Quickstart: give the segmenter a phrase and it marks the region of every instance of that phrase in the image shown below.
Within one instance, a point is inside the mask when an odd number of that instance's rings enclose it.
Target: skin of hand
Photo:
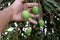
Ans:
[[[22,2],[25,0],[16,0],[11,6],[13,12],[12,15],[13,15],[12,20],[19,21],[23,21],[24,20],[21,15],[21,14],[24,9],[26,5],[28,8],[27,10],[30,11],[31,10],[30,7],[34,6],[38,6],[38,4],[36,3],[26,3],[26,4],[25,6]],[[38,24],[37,23],[36,21],[31,19],[30,17],[29,20],[29,21],[34,24]],[[30,14],[31,17],[38,17],[39,15],[38,14],[36,15]]]
[[[24,20],[21,15],[21,14],[25,7],[23,6],[25,6],[22,2],[26,1],[24,0],[15,0],[13,4],[5,9],[1,11],[0,12],[1,13],[0,16],[0,33],[1,33],[7,24],[11,21],[24,21]],[[32,9],[30,7],[34,6],[38,6],[38,3],[26,3],[27,8],[28,6],[27,10],[30,11]],[[34,20],[30,18],[29,19],[28,21],[34,24],[36,24],[38,23]],[[39,17],[38,13],[37,15],[31,14],[30,14],[31,17]]]

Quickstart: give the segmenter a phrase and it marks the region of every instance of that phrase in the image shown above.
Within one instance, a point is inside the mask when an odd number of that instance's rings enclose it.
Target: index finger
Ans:
[[[27,6],[30,7],[34,6],[38,6],[38,3],[27,3]]]
[[[15,0],[21,2],[27,1],[25,0]]]

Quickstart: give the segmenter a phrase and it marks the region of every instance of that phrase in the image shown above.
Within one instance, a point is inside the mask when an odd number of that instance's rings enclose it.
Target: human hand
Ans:
[[[38,6],[38,4],[36,3],[26,3],[26,5],[23,4],[22,2],[26,0],[15,0],[15,1],[10,7],[12,10],[12,20],[17,21],[23,21],[24,20],[21,15],[23,10],[24,10],[25,6],[27,6],[28,7],[27,10],[30,11],[31,11],[31,8],[30,7],[34,6]],[[38,23],[34,20],[30,18],[29,19],[28,21],[34,24],[36,24]],[[31,17],[39,17],[38,13],[37,15],[31,14],[30,14]]]

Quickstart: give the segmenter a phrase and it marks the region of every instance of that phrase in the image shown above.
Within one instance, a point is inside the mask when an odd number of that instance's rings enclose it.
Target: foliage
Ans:
[[[60,30],[60,3],[58,3],[53,0],[26,0],[30,3],[31,2],[36,2],[40,5],[38,6],[39,8],[39,12],[37,13],[41,16],[38,18],[31,18],[37,21],[38,23],[37,25],[35,25],[31,23],[30,23],[27,21],[21,21],[19,22],[13,21],[8,24],[6,29],[3,30],[5,31],[3,31],[1,40],[60,40],[60,34],[59,36]],[[2,0],[4,1],[0,1],[0,10],[2,10],[7,7],[10,6],[9,3],[13,4],[12,3],[15,1],[13,0]],[[26,30],[29,26],[30,28],[31,26],[32,32],[28,35],[25,34]],[[45,24],[44,26],[39,25],[39,21],[40,20],[44,20]],[[11,31],[9,30],[7,29],[11,29]],[[9,27],[8,28],[8,26],[9,26]]]

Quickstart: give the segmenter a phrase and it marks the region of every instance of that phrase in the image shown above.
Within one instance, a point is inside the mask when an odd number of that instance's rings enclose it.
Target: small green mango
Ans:
[[[39,24],[40,26],[44,26],[44,21],[43,20],[39,20]]]
[[[29,27],[25,30],[27,31],[25,32],[27,35],[31,33],[32,30],[31,27]]]
[[[30,14],[28,10],[24,10],[22,13],[22,17],[25,19],[29,19],[30,18]]]
[[[38,7],[37,6],[33,6],[32,8],[32,12],[35,14],[39,13],[38,12]]]

